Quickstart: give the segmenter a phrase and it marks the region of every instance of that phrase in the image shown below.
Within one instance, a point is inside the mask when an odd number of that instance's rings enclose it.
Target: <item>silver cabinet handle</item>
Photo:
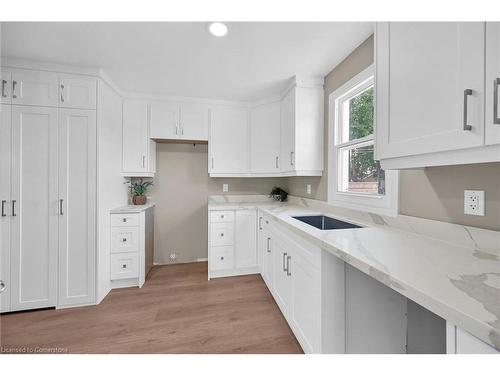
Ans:
[[[15,208],[16,200],[12,200],[12,215],[13,217],[16,216]]]
[[[122,242],[126,242],[128,240],[126,238],[122,238]]]
[[[6,98],[7,96],[7,94],[5,92],[5,86],[7,83],[7,81],[6,80],[2,80],[1,95],[2,97]]]
[[[220,237],[224,237],[224,233],[220,233]]]
[[[64,87],[65,87],[62,83],[60,86],[61,89],[60,98],[61,103],[64,103],[65,99],[64,101]]]
[[[498,88],[500,84],[500,78],[496,78],[494,81],[494,88],[493,101],[494,99],[493,108],[493,123],[495,124],[499,124],[500,126],[500,119],[498,115]]]
[[[293,167],[294,163],[294,153],[292,150],[290,153],[290,165],[292,165]]]
[[[0,293],[4,291],[6,289],[6,285],[3,280],[0,280]]]
[[[15,91],[16,90],[17,82],[18,81],[13,80],[12,85],[12,98],[17,98],[17,95]]]
[[[267,237],[267,252],[269,253],[271,252],[270,247],[270,242],[271,238],[269,237]]]
[[[287,272],[287,268],[286,267],[285,262],[287,255],[286,251],[284,254],[283,252],[283,271],[286,272]]]
[[[262,227],[262,221],[263,217],[261,217],[263,216],[259,217],[259,230],[260,230],[264,229]]]
[[[211,167],[213,170],[214,166],[214,159],[212,156],[211,161]]]
[[[8,216],[5,213],[5,203],[7,202],[6,200],[2,200],[1,203],[1,216],[3,217]]]
[[[127,220],[128,219],[124,218],[123,217],[122,222],[126,222]]]
[[[279,156],[276,156],[275,159],[275,166],[277,170],[279,167]]]
[[[290,264],[289,264],[291,257],[292,256],[287,256],[286,266],[287,266],[286,270],[287,274],[287,276],[291,276],[290,268]]]
[[[177,124],[176,123],[175,130],[175,134],[178,135],[178,129],[179,125]]]
[[[63,207],[63,203],[64,199],[59,199],[59,211],[60,215],[64,215]]]
[[[222,260],[224,260],[224,257],[222,256],[219,258]]]
[[[122,269],[126,269],[127,267],[127,265],[126,264],[122,264]]]
[[[472,126],[467,123],[468,115],[468,97],[472,95],[473,93],[472,89],[465,89],[464,92],[464,101],[463,120],[463,130],[466,131],[470,131],[472,130]]]
[[[182,125],[180,125],[181,135],[184,135],[184,133]]]
[[[142,159],[142,168],[145,168],[145,157],[143,154]]]
[[[222,220],[225,216],[226,215],[220,215],[220,216]]]

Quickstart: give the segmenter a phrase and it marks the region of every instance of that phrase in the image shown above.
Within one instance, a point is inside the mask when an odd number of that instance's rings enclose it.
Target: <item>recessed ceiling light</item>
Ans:
[[[228,31],[228,27],[223,23],[217,22],[212,22],[214,23],[210,23],[208,28],[211,34],[218,37],[221,37],[226,35]]]

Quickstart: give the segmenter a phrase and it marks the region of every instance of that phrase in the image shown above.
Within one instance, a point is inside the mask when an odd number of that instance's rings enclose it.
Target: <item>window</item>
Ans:
[[[397,211],[397,172],[391,171],[386,172],[381,167],[379,161],[375,160],[374,150],[375,146],[374,133],[374,99],[375,95],[373,67],[369,67],[331,94],[329,98],[329,202],[342,206],[395,215]]]

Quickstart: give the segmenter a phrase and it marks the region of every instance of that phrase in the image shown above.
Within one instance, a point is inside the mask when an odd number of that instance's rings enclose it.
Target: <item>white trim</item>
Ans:
[[[337,153],[340,148],[347,148],[357,146],[363,142],[374,142],[374,136],[369,136],[353,141],[339,142],[337,138],[336,126],[338,113],[337,106],[338,101],[347,95],[352,94],[352,90],[367,82],[373,82],[374,78],[374,65],[371,65],[329,95],[328,142],[328,203],[332,205],[343,207],[351,209],[360,210],[391,216],[395,216],[398,214],[399,198],[399,171],[385,170],[386,195],[385,196],[343,192],[338,191],[338,186]]]

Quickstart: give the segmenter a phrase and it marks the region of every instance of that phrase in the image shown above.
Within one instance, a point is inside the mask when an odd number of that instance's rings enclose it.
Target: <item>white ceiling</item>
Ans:
[[[122,90],[141,93],[236,100],[257,100],[278,94],[288,79],[297,74],[324,76],[374,31],[370,22],[281,23],[277,22],[227,23],[230,32],[223,38],[214,37],[206,31],[207,24],[202,22],[120,23],[36,23],[2,22],[2,56],[104,69]]]

